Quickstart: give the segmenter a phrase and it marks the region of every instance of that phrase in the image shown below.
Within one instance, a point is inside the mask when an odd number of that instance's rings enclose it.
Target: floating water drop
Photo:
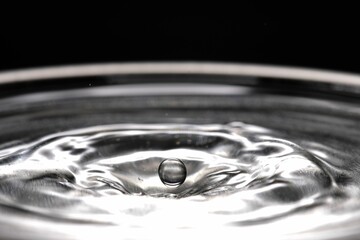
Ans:
[[[170,186],[178,186],[182,184],[185,181],[187,173],[185,165],[181,160],[177,159],[164,159],[159,166],[158,172],[161,180],[165,185]]]

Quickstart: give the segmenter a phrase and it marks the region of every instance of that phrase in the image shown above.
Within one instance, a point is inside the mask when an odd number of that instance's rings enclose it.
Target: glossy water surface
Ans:
[[[0,125],[2,132],[0,139],[0,235],[6,238],[39,239],[110,239],[168,239],[171,232],[171,238],[220,238],[235,239],[254,238],[277,239],[327,239],[359,236],[360,200],[360,124],[359,99],[353,96],[341,98],[272,92],[255,92],[249,87],[197,84],[159,84],[146,85],[100,87],[22,94],[0,99]],[[225,91],[224,95],[217,93],[215,89]],[[141,94],[137,91],[131,94],[134,89],[143,89]]]

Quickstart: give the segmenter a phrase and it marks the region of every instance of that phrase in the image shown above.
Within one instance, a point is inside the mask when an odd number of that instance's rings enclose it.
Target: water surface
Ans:
[[[11,94],[0,99],[0,202],[0,234],[3,238],[38,239],[153,239],[209,237],[213,238],[322,239],[341,238],[358,236],[360,183],[359,155],[360,123],[359,99],[356,94],[346,94],[328,90],[309,92],[296,85],[292,88],[269,88],[263,85],[204,83],[190,83],[186,81],[181,83],[157,83],[89,86],[58,90],[51,89]]]

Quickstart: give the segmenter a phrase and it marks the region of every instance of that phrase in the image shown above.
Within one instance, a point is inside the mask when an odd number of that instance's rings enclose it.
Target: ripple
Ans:
[[[191,238],[207,236],[236,238],[311,239],[342,238],[359,234],[360,204],[359,125],[360,116],[358,98],[340,98],[320,96],[303,96],[274,92],[264,92],[248,87],[246,91],[235,91],[237,95],[187,96],[183,93],[173,96],[151,94],[116,96],[117,85],[107,97],[107,86],[100,95],[92,95],[97,89],[39,93],[0,99],[0,125],[2,132],[0,140],[0,235],[6,238],[71,239],[128,238],[148,239],[153,237],[166,238],[158,232],[173,231],[175,238]],[[66,99],[61,95],[66,92]]]
[[[324,203],[325,199],[335,194],[337,189],[334,181],[319,159],[299,146],[291,142],[270,137],[268,130],[240,123],[233,123],[226,125],[113,125],[81,129],[51,135],[19,147],[17,152],[2,158],[2,162],[7,162],[7,167],[1,169],[0,200],[1,206],[33,213],[45,217],[67,220],[117,224],[122,221],[109,216],[116,215],[147,216],[162,203],[153,203],[150,211],[143,209],[143,205],[134,207],[124,206],[119,208],[107,203],[110,199],[128,195],[141,199],[146,197],[178,199],[194,202],[184,209],[189,211],[197,205],[196,201],[208,202],[204,206],[213,204],[211,213],[230,217],[221,224],[255,224],[265,220],[287,215],[304,207],[308,208]],[[214,204],[225,197],[227,203]],[[0,154],[5,155],[11,149],[3,149]],[[168,189],[167,185],[178,185]],[[227,204],[236,201],[236,204]]]

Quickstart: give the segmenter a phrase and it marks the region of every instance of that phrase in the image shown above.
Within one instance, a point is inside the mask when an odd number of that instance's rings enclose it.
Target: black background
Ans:
[[[43,66],[89,63],[157,61],[196,61],[254,63],[306,67],[354,72],[360,73],[360,36],[360,14],[356,14],[357,6],[322,5],[318,6],[311,5],[250,3],[243,3],[232,9],[204,14],[205,9],[194,14],[173,14],[167,11],[166,14],[130,14],[120,6],[115,9],[100,9],[94,12],[80,11],[61,11],[57,13],[44,9],[40,14],[29,11],[11,14],[1,18],[0,47],[0,71]]]

